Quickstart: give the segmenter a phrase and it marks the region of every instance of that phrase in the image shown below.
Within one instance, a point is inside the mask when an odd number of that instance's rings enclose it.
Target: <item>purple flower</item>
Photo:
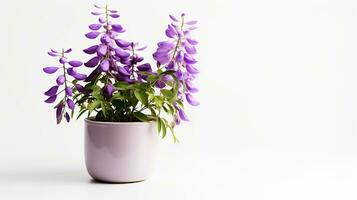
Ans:
[[[63,48],[61,52],[54,50],[49,51],[61,57],[59,61],[62,65],[63,71],[61,70],[62,74],[59,74],[56,79],[57,85],[53,86],[47,90],[44,94],[48,97],[45,101],[47,103],[53,103],[60,98],[59,95],[63,94],[63,97],[55,107],[56,111],[56,115],[57,123],[60,123],[64,115],[68,123],[70,120],[70,116],[66,111],[66,107],[72,110],[74,109],[74,103],[72,99],[73,93],[72,88],[74,87],[79,88],[77,85],[81,86],[72,82],[67,79],[71,76],[78,80],[84,80],[86,77],[86,75],[76,72],[75,68],[81,66],[82,62],[76,60],[72,60],[67,63],[67,58],[63,56],[65,53],[69,53],[73,50],[71,49],[63,50]],[[54,73],[58,71],[59,67],[47,67],[43,68],[44,72],[50,74]],[[58,90],[63,85],[64,87],[59,93]],[[69,67],[66,66],[68,63]]]
[[[59,124],[61,122],[63,114],[64,106],[63,102],[62,104],[61,102],[56,108],[56,114],[57,124]]]
[[[114,91],[114,87],[113,85],[109,83],[110,84],[106,84],[103,88],[103,95],[104,93],[105,97],[110,98],[112,97],[113,93],[115,90]]]
[[[70,122],[70,117],[67,111],[65,114],[66,121],[69,122]]]
[[[101,71],[105,72],[109,70],[109,65],[110,65],[108,60],[103,60],[100,65],[100,67]]]
[[[56,95],[57,92],[59,87],[60,86],[56,85],[52,87],[44,93],[46,96],[52,96]]]
[[[90,32],[84,35],[88,38],[91,39],[95,39],[100,33],[101,32],[93,31],[91,32]]]
[[[57,84],[57,85],[61,85],[65,82],[65,78],[64,75],[59,75],[56,80]]]
[[[193,106],[197,106],[201,104],[189,93],[186,93],[186,99],[189,104]]]
[[[197,21],[194,20],[190,21],[185,21],[185,14],[181,14],[181,20],[171,15],[168,15],[172,21],[168,26],[165,33],[169,40],[160,42],[158,43],[158,47],[156,51],[153,55],[154,59],[158,62],[159,66],[164,65],[167,70],[175,70],[175,75],[179,81],[179,90],[177,98],[181,100],[185,100],[191,105],[196,106],[200,104],[191,94],[199,91],[192,83],[193,80],[199,72],[194,66],[198,61],[193,56],[198,52],[195,46],[199,43],[190,36],[190,31],[196,28],[191,26],[197,24]],[[178,110],[180,116],[175,120],[177,125],[181,120],[189,120],[183,110]],[[164,84],[159,83],[155,85],[161,89]],[[186,98],[183,98],[183,93]],[[182,87],[184,83],[185,87]]]
[[[67,102],[68,109],[69,107],[72,111],[74,109],[75,105],[72,99],[68,98],[66,102]]]
[[[89,27],[90,29],[95,31],[96,30],[100,29],[102,26],[101,24],[93,24],[89,25]]]
[[[92,68],[96,66],[97,66],[98,62],[99,64],[100,59],[97,55],[96,57],[94,57],[85,63],[83,64],[87,67],[88,67]]]
[[[55,96],[50,96],[49,98],[44,101],[47,103],[52,103],[56,101],[57,97],[57,95],[53,95]]]
[[[66,95],[71,96],[73,96],[72,88],[67,86],[65,89]]]
[[[52,74],[56,72],[59,68],[57,67],[47,67],[43,68],[43,70],[45,73]]]
[[[71,61],[69,61],[68,64],[74,67],[78,67],[82,65],[83,63],[79,61],[73,60]]]
[[[178,111],[180,119],[184,121],[189,121],[189,119],[183,110],[179,108]]]
[[[97,52],[98,45],[94,45],[90,47],[88,47],[88,48],[83,50],[85,53],[90,54],[95,54],[93,53]]]

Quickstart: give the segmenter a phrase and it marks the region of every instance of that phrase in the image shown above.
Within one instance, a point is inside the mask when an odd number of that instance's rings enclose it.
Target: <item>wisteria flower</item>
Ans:
[[[59,124],[64,117],[68,123],[77,107],[79,109],[78,118],[86,113],[89,120],[119,122],[150,121],[156,121],[158,130],[165,137],[167,128],[172,133],[175,143],[177,139],[173,131],[174,127],[184,121],[190,121],[185,111],[184,102],[196,107],[200,104],[195,97],[198,90],[194,83],[199,73],[196,56],[198,42],[191,35],[191,31],[197,28],[197,20],[187,20],[184,13],[179,18],[169,14],[170,22],[165,31],[166,39],[158,43],[156,51],[152,54],[157,65],[152,65],[144,59],[141,53],[146,50],[146,46],[141,45],[137,42],[124,39],[125,28],[118,22],[120,15],[117,10],[110,9],[106,6],[95,5],[95,9],[90,13],[97,19],[88,26],[89,31],[83,35],[94,43],[82,51],[89,56],[84,62],[67,58],[72,49],[58,51],[52,49],[47,53],[51,56],[57,58],[59,64],[44,67],[43,71],[48,74],[56,74],[54,84],[44,93],[46,97],[45,102],[50,104],[55,103],[56,119]],[[90,73],[86,74],[78,73],[82,65],[90,69]]]

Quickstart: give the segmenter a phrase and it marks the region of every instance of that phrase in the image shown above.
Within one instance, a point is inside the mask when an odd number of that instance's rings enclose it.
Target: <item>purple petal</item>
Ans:
[[[166,85],[163,81],[159,80],[158,81],[157,80],[155,84],[156,86],[156,87],[160,88],[164,88]]]
[[[52,52],[48,52],[48,56],[49,55],[54,57],[59,56],[57,53]]]
[[[166,54],[167,55],[163,54],[158,54],[154,53],[153,55],[154,59],[160,63],[161,64],[165,64],[169,62],[171,58],[170,56]]]
[[[97,54],[100,56],[102,56],[106,55],[107,51],[107,46],[102,44],[102,45],[99,46],[97,50]]]
[[[170,70],[175,69],[175,63],[173,61],[169,63],[166,67],[166,69]]]
[[[107,21],[106,20],[104,17],[99,17],[98,21],[103,24]]]
[[[60,123],[62,119],[62,115],[64,106],[62,102],[61,104],[58,105],[56,109],[56,113],[57,123],[58,125]]]
[[[70,122],[70,117],[67,111],[65,114],[66,121],[69,122]]]
[[[192,66],[193,65],[187,64],[184,66],[186,67],[186,71],[190,73],[191,74],[198,74],[199,72],[199,70]]]
[[[83,64],[87,67],[91,67],[90,68],[97,66],[98,62],[99,64],[100,58],[96,56],[97,57],[94,57],[87,62]]]
[[[180,63],[181,62],[183,61],[183,53],[184,52],[180,51],[177,53],[176,60],[176,61]]]
[[[70,109],[73,110],[75,106],[75,105],[73,101],[73,100],[68,98],[67,100],[67,104]]]
[[[69,61],[69,65],[73,66],[74,67],[78,67],[82,65],[83,63],[79,61],[73,60],[71,61]]]
[[[100,6],[94,4],[94,8],[95,7],[99,9],[104,8]]]
[[[107,10],[112,13],[117,13],[119,11],[113,10]]]
[[[193,85],[191,81],[187,80],[185,82],[187,90],[193,93],[200,91]]]
[[[177,70],[179,71],[176,71],[175,76],[180,80],[182,80],[184,77],[184,75],[181,70]]]
[[[120,66],[118,66],[118,72],[123,75],[126,76],[130,76],[130,73],[124,68]]]
[[[101,71],[105,72],[109,70],[109,68],[110,64],[108,60],[106,60],[106,59],[102,61],[100,65],[100,67]]]
[[[56,101],[57,95],[53,95],[55,96],[50,96],[49,98],[44,101],[44,102],[48,103],[52,103]]]
[[[66,94],[69,96],[73,96],[72,88],[70,87],[66,87],[65,90]]]
[[[128,47],[132,44],[131,43],[123,40],[121,39],[116,39],[115,42],[118,46],[123,48]]]
[[[192,27],[188,27],[188,30],[194,30],[198,28],[193,26]]]
[[[94,39],[101,33],[99,32],[93,31],[91,32],[90,32],[84,35],[88,38],[90,39]]]
[[[188,54],[185,53],[184,56],[184,61],[188,64],[193,64],[197,62],[193,57]]]
[[[196,48],[193,46],[189,45],[185,44],[187,45],[184,45],[186,52],[190,54],[196,54],[197,52]]]
[[[111,40],[110,36],[108,34],[104,34],[101,38],[101,43],[104,44],[108,44]]]
[[[178,118],[175,119],[175,124],[178,125],[180,124],[180,119]]]
[[[190,38],[186,38],[187,41],[192,45],[197,45],[198,44],[197,40]]]
[[[72,76],[77,80],[84,80],[88,77],[86,75],[78,73],[77,73],[74,75]]]
[[[103,13],[95,12],[91,12],[91,14],[97,16],[102,14]]]
[[[175,30],[170,26],[172,25],[169,25],[165,32],[166,36],[170,38],[174,38],[176,34]]]
[[[140,51],[141,51],[146,49],[147,47],[148,46],[144,46],[135,50]]]
[[[70,67],[71,68],[67,68],[66,72],[67,70],[67,72],[70,76],[74,76],[76,73],[77,75],[77,73],[74,68]]]
[[[69,53],[73,50],[70,48],[68,49],[63,53]]]
[[[193,106],[197,106],[201,104],[189,93],[186,93],[186,99],[189,104]]]
[[[112,26],[112,30],[116,32],[120,33],[124,32],[124,30],[122,26],[118,24],[112,24],[114,25],[110,25]]]
[[[189,21],[184,24],[190,25],[193,25],[197,23],[199,21],[194,20],[193,21]]]
[[[94,45],[90,47],[87,47],[89,48],[82,50],[86,53],[89,54],[93,54],[97,51],[98,45]]]
[[[64,75],[61,75],[57,77],[56,81],[58,85],[62,85],[65,81],[65,79]]]
[[[90,27],[89,28],[92,30],[98,30],[103,26],[100,24],[92,24],[88,26]]]
[[[110,14],[109,16],[113,18],[117,18],[121,16],[117,14],[116,14]]]
[[[181,120],[185,121],[189,121],[189,119],[185,113],[182,109],[177,110],[179,111],[179,116]]]
[[[56,53],[60,53],[58,51],[51,49],[51,52]]]
[[[175,44],[171,43],[173,42],[167,41],[163,41],[158,43],[158,47],[167,49],[171,49],[175,47]]]
[[[57,85],[52,87],[44,93],[46,96],[55,96],[58,90],[59,86],[57,86]]]
[[[43,68],[43,71],[48,74],[52,74],[56,72],[59,68],[57,67],[47,67]]]
[[[141,71],[151,72],[152,70],[151,65],[148,63],[147,63],[137,66],[138,70]]]
[[[83,86],[79,84],[75,84],[75,88],[80,92],[83,92],[84,88]]]
[[[168,16],[174,21],[177,22],[179,22],[179,20],[173,16],[171,15]]]
[[[125,58],[129,56],[130,54],[129,53],[125,51],[120,48],[116,48],[115,51],[116,55],[120,57],[121,58]]]
[[[89,82],[97,78],[100,73],[100,72],[97,67],[96,69],[92,71],[90,75],[85,79],[85,82]]]
[[[62,56],[59,60],[59,61],[61,64],[65,64],[67,62],[67,58],[63,57]]]
[[[184,17],[185,15],[185,13],[183,13],[182,12],[181,17]]]
[[[103,91],[104,95],[108,98],[111,98],[113,94],[114,90],[114,88],[112,84],[108,84],[103,87]]]

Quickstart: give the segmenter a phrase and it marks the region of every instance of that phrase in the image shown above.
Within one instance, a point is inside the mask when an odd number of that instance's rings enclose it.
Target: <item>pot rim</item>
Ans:
[[[110,125],[125,125],[140,124],[144,124],[153,123],[157,121],[149,121],[145,122],[139,121],[141,122],[110,122],[96,121],[90,119],[90,118],[86,118],[84,119],[85,123],[91,124],[95,124]]]

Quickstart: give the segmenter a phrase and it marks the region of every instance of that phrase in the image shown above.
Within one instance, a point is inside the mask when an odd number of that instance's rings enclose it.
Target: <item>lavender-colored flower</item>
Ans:
[[[192,26],[197,24],[197,21],[185,21],[185,14],[182,14],[180,19],[172,15],[168,15],[172,21],[168,26],[165,33],[169,40],[163,41],[158,43],[158,47],[156,51],[153,55],[153,57],[157,62],[160,68],[163,67],[167,70],[171,70],[175,71],[176,76],[179,81],[178,99],[182,100],[186,99],[189,104],[195,106],[199,105],[199,102],[195,99],[191,93],[195,93],[199,90],[194,86],[192,82],[196,77],[199,72],[194,66],[198,61],[193,57],[197,52],[195,45],[199,44],[196,40],[191,37],[190,32],[197,27]],[[181,119],[182,120],[188,121],[188,118],[182,109],[177,107],[178,115],[176,118],[176,124],[179,124]],[[165,87],[163,83],[157,81],[156,85],[159,89]],[[184,99],[183,94],[185,97]]]
[[[106,84],[103,88],[103,94],[106,96],[104,97],[111,98],[115,90],[114,86],[110,83],[108,84]]]
[[[57,123],[60,123],[63,117],[64,116],[69,123],[70,117],[66,111],[66,106],[73,111],[75,104],[71,98],[73,95],[73,88],[75,88],[79,91],[77,84],[72,84],[69,80],[69,76],[71,76],[77,80],[82,80],[86,78],[86,75],[76,72],[75,68],[76,68],[82,65],[82,62],[76,60],[72,60],[67,62],[68,59],[65,54],[70,53],[73,49],[68,49],[66,50],[62,49],[62,51],[57,51],[52,49],[49,53],[51,56],[55,55],[56,57],[60,57],[59,60],[61,67],[53,66],[43,68],[43,71],[48,74],[53,74],[59,71],[62,73],[58,75],[56,79],[56,85],[48,89],[44,94],[49,97],[44,101],[47,103],[54,103],[58,99],[60,94],[64,92],[63,98],[59,102],[55,107],[56,111],[56,115]],[[63,86],[64,88],[58,93],[59,88]],[[61,68],[64,70],[58,70]]]

